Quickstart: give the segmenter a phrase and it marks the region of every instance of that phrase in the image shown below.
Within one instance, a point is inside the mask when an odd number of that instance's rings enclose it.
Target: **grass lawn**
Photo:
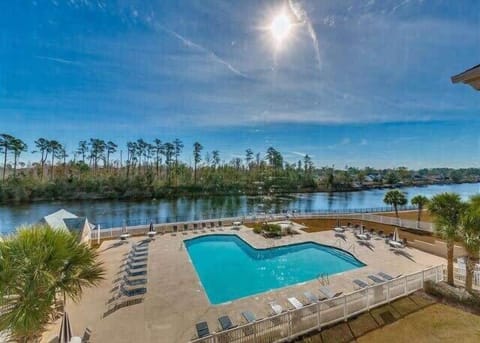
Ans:
[[[399,211],[399,216],[401,219],[410,220],[416,221],[418,218],[418,211],[401,211],[400,213]],[[426,222],[433,222],[433,218],[429,212],[427,211],[429,210],[423,210],[422,213],[421,217],[421,221]],[[379,215],[392,217],[396,217],[395,212],[381,212],[383,213],[378,213]]]
[[[358,343],[367,342],[406,342],[410,343],[415,342],[480,342],[480,317],[443,304],[436,304],[420,310],[403,318],[391,324],[371,332],[357,339]]]

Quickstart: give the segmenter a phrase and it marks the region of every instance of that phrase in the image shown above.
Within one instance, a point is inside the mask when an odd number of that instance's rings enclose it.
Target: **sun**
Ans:
[[[290,20],[287,15],[286,16],[283,12],[274,18],[271,24],[270,29],[271,33],[277,44],[279,44],[285,40],[288,36],[292,25]]]

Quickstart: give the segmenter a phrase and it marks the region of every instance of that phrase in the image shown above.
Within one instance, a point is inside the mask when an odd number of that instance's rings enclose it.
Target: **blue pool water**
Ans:
[[[322,275],[332,275],[364,266],[364,264],[345,251],[311,242],[266,249],[256,249],[235,235],[209,235],[191,239],[184,242],[197,273],[211,303],[218,304],[259,293],[314,279]]]

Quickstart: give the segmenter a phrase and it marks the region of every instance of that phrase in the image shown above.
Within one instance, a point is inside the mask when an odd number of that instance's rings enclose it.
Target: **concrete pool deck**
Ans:
[[[111,290],[118,284],[113,281],[119,277],[125,255],[130,251],[131,244],[121,244],[117,241],[104,241],[98,250],[107,270],[106,278],[99,287],[86,290],[80,304],[68,303],[67,307],[74,334],[81,337],[86,326],[92,330],[91,342],[187,342],[195,336],[195,322],[207,321],[211,332],[219,330],[218,317],[227,314],[235,324],[244,323],[241,312],[251,310],[260,319],[270,314],[269,302],[276,301],[284,308],[291,308],[286,298],[294,296],[304,302],[303,292],[308,291],[318,295],[320,283],[318,279],[240,299],[222,305],[210,305],[185,248],[182,240],[209,234],[236,234],[255,248],[270,248],[274,246],[311,241],[338,247],[339,240],[332,231],[299,234],[278,239],[266,239],[243,226],[239,231],[226,228],[222,231],[202,233],[190,231],[186,234],[178,233],[174,236],[167,234],[158,236],[150,244],[148,256],[147,292],[142,303],[122,308],[104,317],[104,313],[108,310],[107,302],[115,292]],[[445,259],[411,248],[405,248],[402,255],[397,254],[381,240],[372,239],[373,247],[369,248],[358,244],[352,233],[346,232],[346,241],[340,247],[345,250],[353,244],[356,257],[367,266],[329,277],[329,287],[336,292],[340,291],[347,293],[355,290],[352,280],[358,278],[368,281],[367,275],[381,271],[394,275],[413,273],[428,267],[446,263]],[[58,331],[59,322],[45,336],[45,342],[49,342]],[[140,241],[145,238],[131,238],[130,243]]]

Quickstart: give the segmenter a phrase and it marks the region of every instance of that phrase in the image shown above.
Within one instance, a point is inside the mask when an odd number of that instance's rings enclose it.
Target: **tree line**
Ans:
[[[150,142],[142,139],[127,142],[123,148],[114,142],[96,138],[81,140],[75,148],[70,151],[58,140],[41,137],[34,141],[31,149],[22,139],[8,134],[0,134],[0,154],[3,158],[2,170],[2,182],[0,186],[0,202],[63,199],[122,198],[127,199],[154,198],[179,195],[240,193],[257,194],[310,191],[342,191],[381,186],[418,183],[417,177],[425,183],[431,183],[427,178],[431,175],[438,175],[453,182],[480,181],[480,169],[423,169],[415,172],[404,167],[392,169],[357,168],[349,166],[338,168],[331,166],[316,167],[308,154],[293,162],[288,162],[280,151],[271,146],[264,152],[247,148],[242,157],[236,156],[225,162],[219,150],[207,151],[199,141],[186,148],[181,139],[163,141],[157,138]],[[36,159],[33,163],[26,164],[21,158],[29,150]],[[191,164],[183,161],[181,156],[190,156]]]

